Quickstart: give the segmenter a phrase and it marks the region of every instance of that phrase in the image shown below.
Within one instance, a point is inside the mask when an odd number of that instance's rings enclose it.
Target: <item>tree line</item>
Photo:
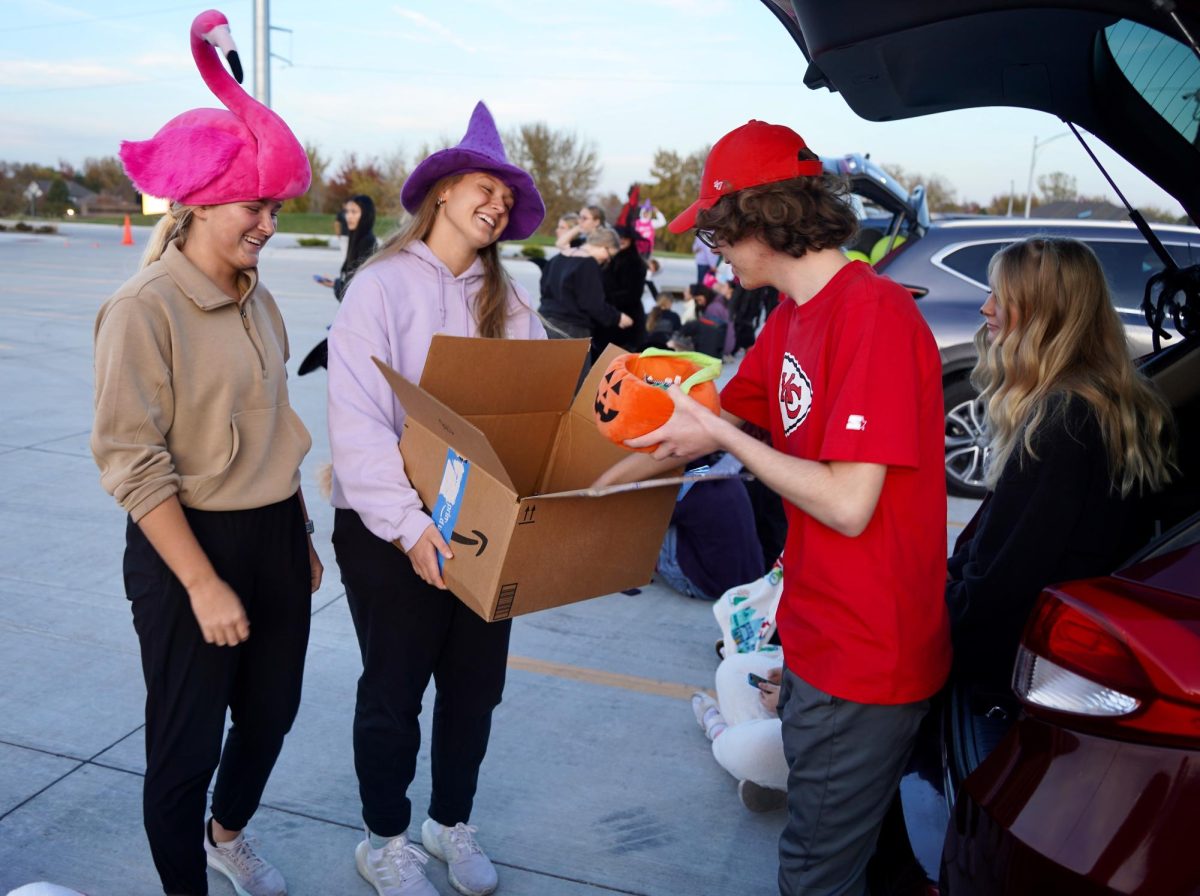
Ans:
[[[595,142],[577,133],[535,121],[502,134],[510,160],[530,172],[546,204],[547,214],[539,232],[551,236],[558,217],[587,203],[601,205],[612,220],[626,200],[626,195],[596,193],[603,169]],[[381,221],[401,219],[404,214],[399,201],[400,189],[413,165],[434,151],[453,144],[448,140],[436,145],[423,145],[410,155],[401,148],[379,157],[348,152],[337,165],[315,144],[305,144],[314,178],[309,193],[285,203],[284,211],[335,214],[346,199],[361,193],[375,199]],[[117,157],[89,158],[78,168],[62,160],[56,168],[38,163],[0,162],[0,215],[17,215],[30,209],[24,191],[32,180],[50,181],[50,190],[37,203],[39,215],[62,216],[70,205],[67,184],[70,180],[119,203],[133,204],[138,198]],[[669,220],[696,199],[708,145],[687,154],[660,148],[655,151],[647,178],[635,185]],[[1013,193],[994,196],[986,203],[959,199],[956,190],[941,174],[926,175],[886,163],[882,167],[907,189],[923,183],[931,213],[1022,214],[1025,195]],[[1103,204],[1103,198],[1080,196],[1075,178],[1061,171],[1038,177],[1038,193],[1032,199],[1033,207],[1061,201]],[[691,234],[673,235],[662,229],[656,244],[664,250],[687,251],[691,244]],[[1162,209],[1144,206],[1141,210],[1149,220],[1173,222],[1181,219]]]

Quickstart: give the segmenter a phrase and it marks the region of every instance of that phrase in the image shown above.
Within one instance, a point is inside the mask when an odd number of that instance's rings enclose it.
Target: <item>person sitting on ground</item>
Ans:
[[[730,654],[719,664],[715,676],[716,699],[704,692],[693,693],[692,708],[697,722],[712,744],[712,754],[717,763],[738,781],[738,795],[744,806],[755,813],[781,809],[786,805],[788,767],[783,747],[782,726],[777,710],[782,675],[783,655],[780,647],[770,646],[751,652]],[[751,674],[766,680],[752,685]]]
[[[695,350],[716,358],[723,358],[726,337],[729,327],[728,311],[723,302],[717,304],[715,291],[705,285],[697,283],[686,286],[684,292],[685,310],[689,303],[695,311],[689,320],[686,314],[681,316],[683,322],[679,330],[670,343],[670,348],[678,350]]]
[[[700,482],[688,482],[681,487],[656,565],[655,575],[666,584],[688,597],[714,601],[728,589],[760,577],[764,572],[761,547],[757,538],[753,513],[744,483],[737,477]],[[711,466],[703,462],[691,466],[688,473],[714,472],[734,472],[741,469],[741,463],[731,456],[726,456]]]
[[[736,335],[732,319],[731,301],[734,293],[734,277],[731,270],[726,265],[718,268],[716,280],[712,288],[714,296],[705,309],[705,316],[712,320],[725,323],[724,341],[721,348],[721,356],[727,360],[732,360],[736,339]]]
[[[673,309],[673,301],[670,295],[662,294],[656,297],[656,304],[647,317],[645,328],[647,332],[646,340],[647,346],[662,349],[668,348],[669,342],[682,325],[680,317]]]

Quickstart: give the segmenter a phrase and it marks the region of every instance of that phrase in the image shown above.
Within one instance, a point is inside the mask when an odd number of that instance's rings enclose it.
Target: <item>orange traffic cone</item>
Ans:
[[[134,242],[132,234],[130,217],[127,213],[124,218],[122,245],[134,245]]]

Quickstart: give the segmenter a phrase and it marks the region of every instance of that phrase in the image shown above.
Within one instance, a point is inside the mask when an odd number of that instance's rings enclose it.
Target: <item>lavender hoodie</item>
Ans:
[[[456,278],[422,241],[416,241],[397,253],[357,271],[340,306],[328,337],[328,423],[333,462],[332,506],[357,511],[368,529],[383,540],[396,541],[407,551],[432,522],[408,480],[397,443],[406,413],[371,358],[378,357],[412,382],[419,382],[433,334],[477,336],[477,326],[471,310],[484,280],[483,264],[478,258]],[[514,282],[509,293],[507,338],[546,338],[544,327],[532,309],[527,293]]]

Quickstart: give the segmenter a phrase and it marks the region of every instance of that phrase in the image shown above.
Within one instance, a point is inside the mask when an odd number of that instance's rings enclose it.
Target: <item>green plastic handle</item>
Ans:
[[[658,357],[669,356],[682,358],[698,365],[700,369],[681,383],[680,388],[686,395],[693,386],[717,379],[720,375],[722,367],[722,360],[699,352],[690,351],[682,352],[651,347],[644,350],[639,354],[644,357]]]

